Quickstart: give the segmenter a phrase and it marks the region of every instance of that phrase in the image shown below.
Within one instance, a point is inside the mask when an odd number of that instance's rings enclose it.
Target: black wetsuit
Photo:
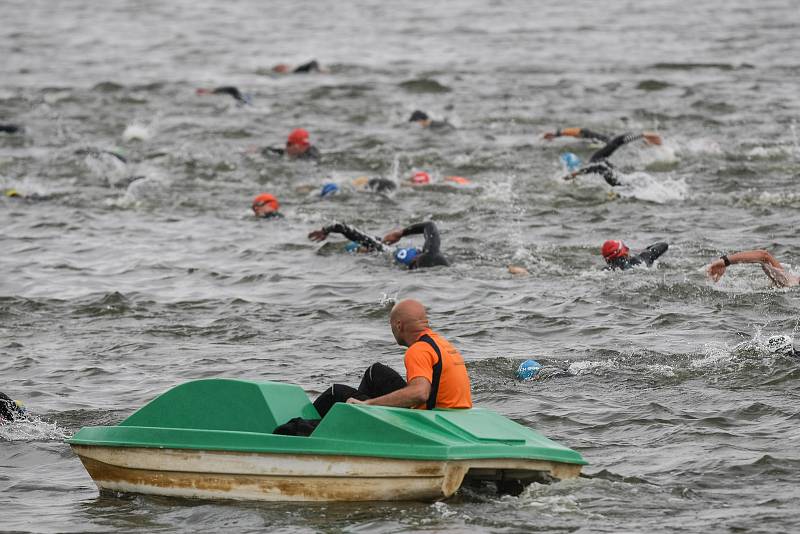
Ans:
[[[440,238],[438,230],[434,222],[428,221],[407,226],[402,232],[403,237],[410,235],[419,234],[423,233],[425,238],[422,253],[417,256],[412,264],[411,268],[420,268],[438,266],[438,265],[449,266],[449,262],[446,258],[440,251]]]
[[[382,363],[374,363],[365,371],[358,389],[342,384],[334,384],[323,392],[313,403],[320,416],[324,417],[336,402],[345,402],[353,396],[359,400],[365,400],[380,397],[406,387],[406,381],[395,371]]]
[[[662,255],[667,251],[669,245],[665,242],[658,242],[649,246],[643,251],[638,254],[615,258],[607,261],[607,265],[603,270],[616,270],[614,269],[626,270],[635,266],[643,264],[649,267]]]
[[[0,123],[0,132],[4,133],[13,134],[20,132],[22,129],[22,127],[18,125],[5,123]]]
[[[319,64],[316,60],[312,60],[307,63],[301,65],[297,67],[293,71],[293,73],[302,73],[319,72],[320,68]]]
[[[20,414],[20,411],[15,402],[9,397],[1,392],[0,393],[0,423],[7,421],[12,421],[16,416]]]
[[[586,174],[600,174],[610,186],[614,186],[621,185],[617,173],[612,164],[606,160],[620,147],[631,142],[644,138],[644,134],[637,134],[627,133],[615,137],[609,141],[592,155],[590,159],[590,164],[569,175],[570,178]]]
[[[407,226],[402,232],[403,237],[416,234],[424,234],[425,239],[422,252],[416,256],[409,269],[431,267],[440,265],[449,266],[449,262],[440,251],[440,236],[435,223],[428,221]],[[370,251],[391,252],[391,248],[384,243],[380,238],[370,236],[361,231],[343,223],[334,223],[322,228],[327,233],[339,233]]]
[[[600,141],[604,143],[608,143],[611,139],[610,136],[587,129],[581,127],[577,136],[579,138]],[[563,135],[561,129],[560,129],[555,132],[555,137],[560,137]]]
[[[237,87],[233,86],[221,86],[223,87],[218,87],[212,90],[212,94],[225,94],[230,96],[234,99],[241,104],[249,104],[249,99],[243,95]]]
[[[302,160],[319,161],[321,158],[321,153],[314,145],[310,145],[306,151],[296,156],[290,156],[294,159]],[[267,147],[261,150],[263,155],[278,155],[283,156],[287,154],[286,148],[272,147]]]
[[[425,126],[431,129],[456,129],[453,125],[447,121],[443,121],[431,120],[429,116],[423,111],[419,110],[415,110],[410,117],[409,122],[418,122],[429,121]]]
[[[367,184],[366,189],[372,192],[379,193],[388,193],[393,191],[397,189],[397,184],[392,180],[387,179],[383,178],[371,178]]]

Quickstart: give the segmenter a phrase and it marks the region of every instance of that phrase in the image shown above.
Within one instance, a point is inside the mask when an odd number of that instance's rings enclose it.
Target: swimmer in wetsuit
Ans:
[[[639,265],[644,265],[649,267],[662,255],[668,250],[668,244],[664,242],[659,242],[651,245],[637,255],[630,255],[630,250],[622,241],[616,240],[606,240],[602,246],[601,253],[607,264],[604,270],[626,270]]]
[[[330,233],[339,233],[352,241],[346,248],[351,251],[391,253],[396,261],[411,269],[450,265],[449,261],[440,251],[440,236],[435,223],[428,221],[411,225],[403,229],[395,230],[387,234],[383,238],[372,237],[357,229],[342,223],[334,223],[323,227],[308,234],[309,239],[319,242],[325,240]],[[398,242],[404,236],[423,234],[425,239],[422,250],[415,248],[397,248],[393,250],[388,246]]]
[[[0,133],[14,134],[19,133],[24,129],[20,126],[15,124],[4,123],[0,123]]]
[[[733,264],[746,263],[757,263],[761,265],[763,271],[777,287],[785,288],[800,285],[800,276],[789,273],[784,268],[767,250],[752,250],[735,253],[728,255],[723,255],[717,260],[711,263],[706,270],[708,275],[716,283],[724,274],[727,267]]]
[[[613,153],[622,146],[637,140],[644,139],[648,144],[655,145],[661,145],[662,141],[660,136],[654,133],[648,132],[644,132],[638,134],[628,133],[617,136],[609,141],[592,155],[590,159],[589,164],[564,176],[564,180],[570,180],[575,178],[580,175],[589,174],[600,174],[610,186],[616,186],[622,184],[619,180],[618,175],[614,167],[608,160]]]
[[[315,72],[324,72],[324,69],[320,65],[317,60],[313,59],[313,60],[298,66],[293,69],[289,64],[281,64],[275,65],[272,69],[274,73],[285,74],[291,73],[296,74],[305,74]]]
[[[218,95],[222,94],[224,95],[228,95],[235,99],[239,105],[250,104],[252,100],[251,96],[244,94],[235,86],[223,86],[212,89],[204,88],[200,88],[196,90],[196,95],[211,95],[209,94]]]
[[[584,128],[571,127],[571,128],[558,129],[554,132],[547,132],[542,136],[546,140],[552,140],[558,137],[571,137],[584,139],[588,139],[592,141],[598,141],[603,143],[607,143],[611,140],[611,136],[600,133]]]
[[[0,391],[0,424],[12,421],[18,417],[24,414],[25,411],[21,402],[15,401]]]
[[[415,122],[423,128],[436,129],[452,129],[456,128],[452,124],[445,120],[443,121],[432,120],[425,111],[415,110],[410,117],[408,122]]]
[[[252,208],[254,215],[258,218],[267,219],[284,218],[283,214],[279,212],[279,203],[277,199],[274,195],[267,193],[262,193],[255,197],[252,204]]]
[[[310,144],[308,131],[302,128],[297,128],[292,131],[287,138],[285,148],[269,147],[265,148],[261,153],[268,154],[285,155],[293,159],[319,161],[321,157],[319,150],[313,145]]]

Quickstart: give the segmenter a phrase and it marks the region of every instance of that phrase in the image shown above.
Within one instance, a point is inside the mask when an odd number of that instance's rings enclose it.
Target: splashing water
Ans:
[[[70,433],[65,429],[59,426],[54,422],[47,422],[34,415],[27,414],[14,420],[15,421],[0,426],[0,441],[60,441],[70,437]]]
[[[615,189],[619,196],[625,198],[632,198],[662,204],[673,201],[677,201],[685,199],[688,193],[688,187],[683,178],[677,179],[658,179],[644,172],[637,172],[624,176],[622,185]]]

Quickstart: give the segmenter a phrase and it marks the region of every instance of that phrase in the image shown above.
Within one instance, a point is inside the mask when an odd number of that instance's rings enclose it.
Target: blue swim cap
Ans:
[[[569,152],[565,152],[560,155],[560,160],[567,170],[571,172],[577,169],[581,166],[581,160],[576,154]]]
[[[415,259],[419,252],[416,248],[399,248],[394,252],[394,257],[396,261],[405,265],[410,266],[414,259]]]
[[[350,253],[354,253],[357,252],[360,247],[360,245],[353,241],[349,241],[345,246],[345,250]]]
[[[321,197],[325,197],[334,194],[339,191],[338,185],[334,183],[325,183],[322,188],[320,194]]]
[[[519,367],[516,372],[517,378],[521,380],[529,380],[535,378],[539,372],[542,367],[541,364],[534,360],[530,359],[521,363]]]

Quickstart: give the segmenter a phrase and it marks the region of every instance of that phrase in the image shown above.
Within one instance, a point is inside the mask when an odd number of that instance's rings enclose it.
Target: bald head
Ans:
[[[418,300],[408,299],[398,302],[392,309],[390,315],[390,323],[393,334],[398,344],[405,346],[409,346],[417,340],[422,331],[428,328],[428,320],[425,308]]]

